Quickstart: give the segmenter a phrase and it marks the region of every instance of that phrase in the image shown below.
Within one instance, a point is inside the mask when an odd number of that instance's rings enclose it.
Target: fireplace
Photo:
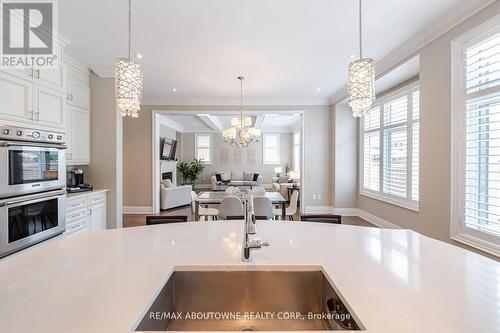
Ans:
[[[175,186],[177,186],[177,162],[175,161],[161,161],[160,168],[160,172],[161,180],[165,180],[170,179]]]

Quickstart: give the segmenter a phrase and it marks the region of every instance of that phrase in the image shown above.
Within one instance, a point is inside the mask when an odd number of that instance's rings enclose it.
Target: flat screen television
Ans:
[[[161,144],[162,149],[161,152],[161,159],[164,160],[175,160],[177,141],[172,139],[167,138],[163,138]]]

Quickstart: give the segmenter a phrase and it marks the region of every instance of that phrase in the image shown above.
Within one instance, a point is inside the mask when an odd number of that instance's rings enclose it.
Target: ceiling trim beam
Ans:
[[[210,128],[214,131],[219,132],[223,130],[223,126],[219,119],[216,117],[212,115],[206,114],[197,114],[198,118],[202,121]]]
[[[264,121],[266,117],[265,113],[264,115],[260,115],[256,117],[255,123],[255,127],[258,129],[261,129],[263,125]]]

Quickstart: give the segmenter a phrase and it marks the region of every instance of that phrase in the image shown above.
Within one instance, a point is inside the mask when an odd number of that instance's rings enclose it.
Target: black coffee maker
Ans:
[[[93,187],[88,184],[87,185],[84,181],[84,173],[82,169],[78,168],[74,169],[67,172],[67,192],[73,193],[76,192],[89,191],[93,190]]]

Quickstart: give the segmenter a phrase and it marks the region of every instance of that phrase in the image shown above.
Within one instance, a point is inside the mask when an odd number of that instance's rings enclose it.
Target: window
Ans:
[[[212,160],[211,159],[211,135],[209,134],[196,134],[195,137],[195,144],[196,158],[198,159],[202,159],[204,163],[209,164],[211,164]]]
[[[280,164],[280,134],[263,134],[263,164]]]
[[[454,82],[452,97],[453,123],[452,199],[451,238],[500,256],[500,27],[500,18],[495,18],[459,38],[453,42],[453,60],[454,68],[452,82]]]
[[[361,121],[361,148],[360,193],[367,196],[414,210],[418,210],[419,192],[419,89],[418,82],[409,85],[377,100],[372,109]]]
[[[293,169],[297,171],[300,171],[301,161],[301,135],[300,131],[298,131],[293,134]]]

